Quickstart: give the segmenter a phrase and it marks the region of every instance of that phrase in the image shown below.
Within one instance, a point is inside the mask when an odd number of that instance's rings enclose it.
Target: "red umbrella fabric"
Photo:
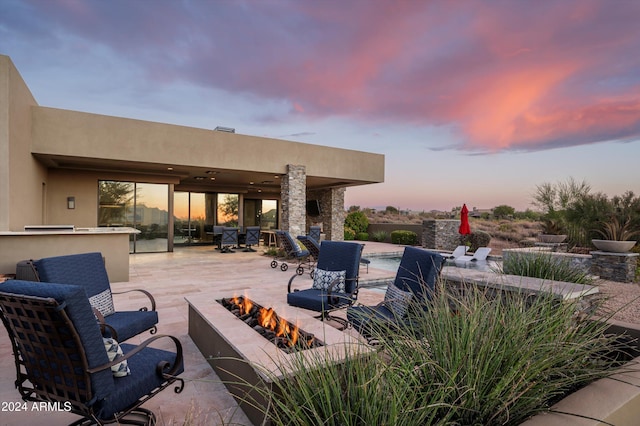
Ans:
[[[459,229],[459,233],[462,235],[466,235],[471,234],[471,232],[468,219],[468,209],[465,203],[463,206],[461,210],[461,221]]]

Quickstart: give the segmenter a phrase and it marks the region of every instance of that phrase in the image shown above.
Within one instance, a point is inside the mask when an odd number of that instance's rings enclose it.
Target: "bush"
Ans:
[[[393,244],[412,245],[416,245],[418,240],[416,232],[405,230],[396,230],[391,232],[391,241]]]
[[[345,227],[344,232],[344,240],[346,241],[350,241],[355,239],[356,234],[354,230]]]
[[[377,231],[372,234],[372,240],[376,242],[382,242],[386,241],[388,237],[388,233],[385,231]]]
[[[409,308],[412,326],[374,332],[379,344],[376,351],[363,353],[327,350],[312,354],[297,353],[274,360],[280,368],[268,373],[271,387],[248,385],[269,403],[268,414],[274,425],[311,425],[325,419],[325,424],[351,426],[366,424],[406,425],[435,424],[486,425],[520,424],[532,415],[545,410],[565,394],[599,378],[611,376],[619,364],[602,356],[622,347],[615,337],[606,335],[607,324],[603,321],[580,320],[575,317],[576,303],[559,303],[549,296],[526,298],[514,293],[492,299],[481,289],[470,286],[463,295],[456,296],[445,291],[436,291],[427,309],[412,302]],[[278,375],[280,371],[297,371],[283,380]],[[339,359],[337,352],[346,352],[345,359]],[[254,402],[247,396],[248,403]]]
[[[464,237],[462,243],[465,244],[469,243],[471,252],[475,252],[478,248],[483,247],[488,247],[491,240],[491,235],[484,231],[476,231],[471,234]]]
[[[365,232],[360,232],[356,234],[356,240],[363,241],[368,241],[369,239],[369,234]]]
[[[361,211],[356,211],[349,213],[346,217],[344,227],[352,230],[356,233],[366,232],[369,225],[368,219],[365,213]]]
[[[503,259],[502,267],[497,270],[505,274],[531,277],[544,279],[582,284],[591,284],[594,280],[587,272],[572,264],[569,259],[563,258],[546,253],[511,253]]]

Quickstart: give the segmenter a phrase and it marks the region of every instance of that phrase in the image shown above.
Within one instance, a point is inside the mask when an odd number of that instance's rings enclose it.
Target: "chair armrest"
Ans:
[[[116,331],[111,325],[107,324],[104,318],[104,317],[100,311],[94,307],[93,308],[93,312],[98,322],[100,329],[102,335],[105,336],[105,332],[108,328],[111,337],[118,341],[118,336]]]
[[[146,295],[148,298],[151,304],[151,311],[156,311],[156,303],[154,298],[151,293],[145,290],[141,289],[130,289],[132,290],[128,290],[119,292],[112,292],[112,294],[123,294],[131,292],[140,292]],[[149,310],[146,306],[139,309],[141,311],[145,311]]]
[[[288,282],[287,293],[291,293],[292,291],[291,289],[292,285],[293,282],[295,278],[299,276],[297,273],[296,274],[292,276]],[[299,290],[295,290],[293,291],[298,291]]]
[[[339,299],[345,297],[340,295],[346,295],[352,300],[350,304],[354,304],[353,303],[358,292],[358,287],[357,285],[352,293],[337,293],[333,294],[333,290],[339,281],[339,278],[337,278],[332,281],[327,290],[327,297],[330,303],[334,304],[338,303]],[[348,281],[354,281],[358,284],[359,276],[354,278],[346,278],[345,283]]]
[[[162,361],[157,366],[157,373],[162,376],[167,378],[171,377],[175,377],[183,363],[183,351],[181,342],[176,337],[169,335],[156,335],[146,340],[125,354],[120,356],[116,356],[113,361],[107,363],[87,370],[88,373],[91,374],[111,368],[112,366],[120,363],[130,358],[147,347],[153,342],[161,338],[170,338],[174,342],[176,350],[176,356],[174,365],[170,365],[169,361]]]

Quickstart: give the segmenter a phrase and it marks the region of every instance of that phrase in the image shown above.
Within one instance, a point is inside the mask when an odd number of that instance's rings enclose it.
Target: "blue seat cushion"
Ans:
[[[142,395],[146,395],[166,381],[156,372],[156,365],[161,361],[168,361],[173,365],[176,356],[175,353],[150,347],[146,347],[142,351],[128,359],[128,364],[131,374],[127,376],[113,379],[115,385],[115,389],[111,394],[107,400],[102,401],[97,411],[99,418],[105,420],[110,418],[116,413],[130,406],[138,400]],[[136,346],[124,343],[120,345],[125,355]],[[185,369],[181,365],[178,374],[182,373]],[[108,371],[111,376],[111,370]]]
[[[155,311],[116,311],[116,312],[106,317],[105,318],[105,323],[114,328],[117,334],[118,341],[123,342],[136,335],[155,326],[158,322],[158,313]],[[112,337],[107,329],[105,333],[105,337]]]
[[[97,252],[43,258],[34,262],[41,282],[46,282],[72,284],[79,285],[85,287],[88,297],[92,297],[106,290],[110,290],[110,284],[108,276],[101,253]]]
[[[385,305],[378,305],[376,306],[352,306],[347,309],[347,319],[354,329],[367,338],[372,337],[372,331],[376,324],[390,326],[397,325],[398,323],[392,311],[388,309]]]
[[[339,296],[337,303],[331,304],[326,291],[317,289],[304,289],[306,290],[295,291],[287,294],[287,302],[289,305],[314,311],[321,312],[349,305],[352,301],[351,297],[347,294],[343,293],[332,293],[332,296]]]

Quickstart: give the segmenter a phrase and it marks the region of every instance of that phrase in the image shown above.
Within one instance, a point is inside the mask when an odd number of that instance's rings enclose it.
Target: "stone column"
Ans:
[[[328,209],[327,211],[323,212],[323,228],[326,235],[326,239],[334,241],[344,241],[344,224],[346,216],[344,205],[344,200],[345,188],[333,188],[328,190],[323,198],[323,205],[327,205]]]
[[[299,165],[287,165],[286,173],[281,180],[281,219],[280,228],[285,231],[288,231],[294,238],[298,235],[304,235],[306,228],[306,170],[305,166]]]
[[[633,283],[635,279],[635,273],[637,266],[638,259],[640,254],[636,253],[615,253],[599,251],[593,251],[589,253],[592,255],[591,273],[598,276],[602,279],[619,282],[628,283]]]

